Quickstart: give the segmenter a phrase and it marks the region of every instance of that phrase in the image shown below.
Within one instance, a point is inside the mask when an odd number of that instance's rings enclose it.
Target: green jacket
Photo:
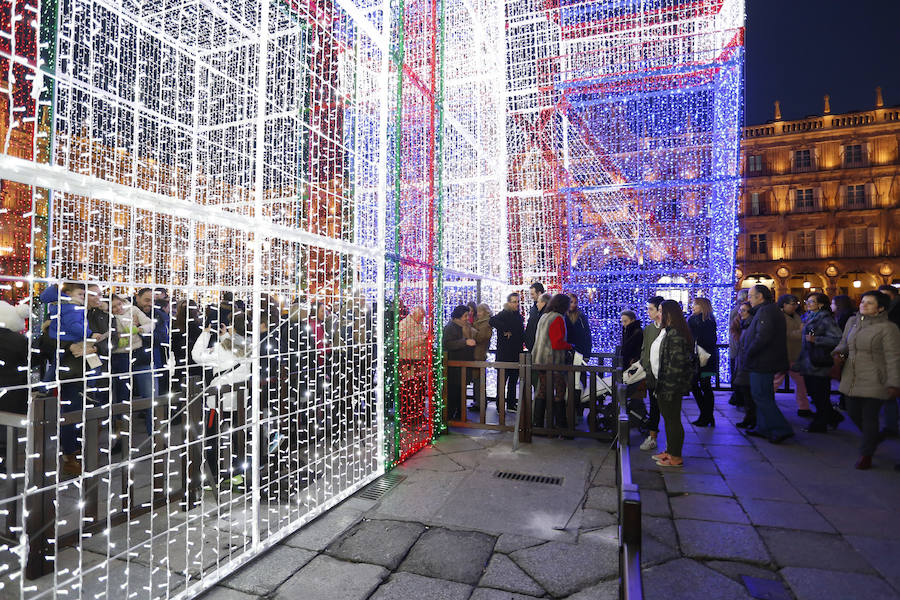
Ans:
[[[640,357],[640,362],[645,372],[649,374],[651,369],[649,355],[650,357],[650,349],[653,343],[660,333],[660,329],[653,320],[643,329],[643,339]]]
[[[692,345],[676,330],[669,327],[660,349],[660,360],[658,377],[654,377],[651,369],[646,370],[648,386],[655,391],[657,397],[674,398],[679,398],[690,390],[696,367],[694,363],[694,351]]]

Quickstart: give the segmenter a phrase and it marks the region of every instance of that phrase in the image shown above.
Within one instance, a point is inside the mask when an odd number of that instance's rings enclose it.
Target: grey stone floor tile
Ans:
[[[330,543],[362,518],[362,513],[357,510],[338,506],[302,527],[299,531],[286,538],[282,543],[288,546],[318,551],[324,550]]]
[[[713,495],[726,496],[732,496],[732,491],[721,476],[717,475],[706,475],[684,474],[666,471],[664,475],[667,490],[671,493],[689,493]]]
[[[734,476],[777,477],[781,476],[780,471],[775,466],[768,462],[761,460],[748,460],[725,458],[715,458],[714,461],[719,472],[727,477]]]
[[[369,597],[389,573],[385,568],[375,565],[345,562],[320,554],[278,588],[274,597],[280,600],[334,600],[338,597],[342,600],[363,600]]]
[[[694,558],[736,560],[766,565],[770,559],[765,547],[753,526],[707,521],[676,519],[675,524],[682,550],[685,555]]]
[[[650,490],[640,489],[642,509],[642,514],[667,517],[671,515],[671,511],[668,494],[664,491]]]
[[[826,598],[830,600],[897,600],[897,594],[890,586],[881,579],[870,575],[834,571],[812,568],[805,568],[787,567],[780,572],[798,600],[821,600]]]
[[[850,572],[874,573],[874,570],[863,557],[852,548],[849,543],[840,536],[816,532],[778,529],[760,528],[759,531],[778,567],[801,567],[825,569]]]
[[[705,600],[745,600],[750,598],[743,586],[737,583],[696,561],[688,559],[679,559],[647,569],[643,572],[644,596],[649,599],[658,599],[669,598],[676,599],[701,598]]]
[[[304,549],[281,545],[277,545],[252,561],[225,579],[221,585],[253,595],[262,595],[270,593],[316,556],[316,552]]]
[[[672,508],[673,514],[676,519],[694,519],[732,523],[749,524],[749,520],[738,502],[732,498],[719,496],[711,496],[700,494],[689,494],[670,498],[670,504]]]
[[[673,547],[665,544],[652,537],[645,536],[642,540],[641,553],[641,562],[642,568],[647,568],[654,565],[660,564],[677,559],[682,557],[679,551]]]
[[[717,445],[707,447],[707,451],[713,459],[736,462],[761,462],[765,460],[755,448],[746,446],[737,446]]]
[[[618,600],[619,588],[619,583],[617,579],[615,580],[602,582],[569,596],[566,600]]]
[[[813,506],[806,504],[765,500],[741,499],[740,501],[754,525],[761,526],[835,533],[834,529]]]
[[[738,583],[743,585],[742,576],[747,576],[764,579],[780,580],[779,574],[775,571],[758,566],[736,561],[706,561],[705,565],[730,578]]]
[[[494,588],[505,591],[541,597],[545,592],[540,586],[505,554],[494,554],[491,559],[484,574],[478,584],[481,587]]]
[[[697,474],[707,474],[718,475],[719,472],[715,462],[711,458],[693,457],[686,457],[691,459],[689,460],[685,460],[683,468],[679,471],[680,473]]]
[[[847,535],[859,535],[900,540],[900,515],[895,511],[866,508],[850,509],[840,506],[833,506],[822,505],[815,507],[840,533]],[[897,502],[897,496],[893,497]]]
[[[664,490],[665,486],[663,478],[659,471],[654,469],[655,470],[633,470],[632,475],[632,481],[637,484],[642,492],[646,490]]]
[[[586,508],[595,509],[610,512],[616,512],[618,509],[618,492],[616,487],[597,486],[590,488],[584,506]]]
[[[898,596],[900,596],[900,556],[900,540],[896,539],[890,540],[878,538],[855,536],[845,536],[845,538],[857,552],[865,558],[898,592]]]
[[[678,548],[677,536],[673,521],[669,518],[656,517],[644,514],[642,517],[642,533],[645,537],[649,536],[672,548]]]
[[[502,534],[497,540],[493,551],[508,554],[524,548],[527,548],[544,543],[548,540],[526,536],[521,536],[513,534]]]
[[[256,594],[250,594],[223,586],[215,586],[200,596],[197,597],[197,600],[254,600],[260,597]]]
[[[419,523],[385,520],[362,520],[329,545],[325,552],[333,557],[354,562],[361,562],[380,565],[394,571],[426,528]]]
[[[426,530],[411,549],[406,558],[400,566],[400,570],[415,573],[420,575],[475,585],[480,578],[492,554],[496,538],[482,533],[456,531],[440,528]]]
[[[589,543],[567,544],[559,542],[552,542],[518,551],[510,555],[513,560],[544,589],[554,597],[564,597],[612,576],[618,572],[618,547],[614,541],[610,543]],[[564,569],[559,565],[566,565]]]
[[[612,512],[587,508],[577,512],[572,521],[569,527],[576,527],[582,530],[608,526],[617,522],[616,511]]]
[[[828,483],[816,483],[794,482],[794,486],[811,504],[835,506],[845,508],[844,513],[852,513],[856,510],[863,509],[883,510],[892,508],[889,499],[883,498],[876,494],[872,494],[868,487],[850,485],[841,479],[833,479]]]
[[[394,574],[376,590],[369,600],[410,600],[416,598],[435,600],[465,600],[470,597],[473,587],[461,583],[432,578],[406,572],[400,572]]]
[[[698,443],[685,443],[682,450],[682,456],[688,458],[709,458],[709,453],[706,447]]]
[[[537,597],[489,588],[476,588],[468,600],[533,600]]]
[[[726,481],[736,497],[740,498],[761,499],[803,503],[808,501],[783,477],[779,475],[768,476],[726,475]]]

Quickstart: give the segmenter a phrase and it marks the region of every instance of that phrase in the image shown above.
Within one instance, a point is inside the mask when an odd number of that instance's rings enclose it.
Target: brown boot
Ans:
[[[62,472],[71,476],[80,476],[82,473],[82,466],[76,455],[72,454],[65,454],[63,457]]]

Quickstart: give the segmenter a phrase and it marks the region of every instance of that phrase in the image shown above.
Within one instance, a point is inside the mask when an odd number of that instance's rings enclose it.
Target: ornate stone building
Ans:
[[[829,97],[825,96],[823,115],[792,121],[782,120],[779,103],[775,102],[775,120],[764,125],[744,127],[742,149],[743,186],[739,214],[740,229],[736,281],[739,288],[760,282],[772,285],[778,294],[790,292],[801,296],[813,290],[854,296],[887,282],[900,285],[900,107],[884,107],[881,90],[877,88],[875,110],[831,115]]]

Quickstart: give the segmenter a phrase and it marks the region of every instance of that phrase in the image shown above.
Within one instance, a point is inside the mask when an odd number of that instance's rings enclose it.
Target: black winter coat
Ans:
[[[635,362],[640,361],[643,342],[643,335],[642,324],[640,320],[635,320],[623,329],[622,340],[622,354],[623,368],[627,368]]]
[[[110,333],[110,326],[112,319],[111,315],[100,308],[92,308],[87,311],[87,318],[88,328],[94,333],[106,334],[108,331],[110,334],[107,338],[97,343],[96,348],[99,357],[104,360],[109,360],[111,351],[117,347],[119,337],[117,331],[114,329]]]
[[[746,333],[748,337],[746,345],[742,348],[743,356],[742,364],[748,372],[771,373],[777,373],[789,370],[789,363],[787,353],[786,330],[786,324],[783,314],[774,302],[769,302],[750,309],[753,318]]]
[[[576,351],[587,357],[592,350],[592,339],[589,322],[583,312],[578,310],[576,320],[572,321],[568,314],[566,315],[567,341],[574,347]]]
[[[496,360],[500,362],[518,362],[520,354],[523,350],[524,338],[524,319],[520,313],[512,310],[503,310],[489,319],[489,325],[497,330],[497,349]]]
[[[27,385],[29,376],[27,369],[18,370],[28,365],[28,357],[30,349],[28,339],[23,335],[5,328],[0,328],[0,387]],[[27,413],[27,407],[29,394],[27,389],[9,391],[0,397],[0,410],[23,414]],[[7,440],[8,444],[15,443],[11,440]]]
[[[474,361],[474,347],[466,345],[466,339],[462,327],[451,320],[443,329],[443,337],[442,341],[444,350],[447,352],[449,361]]]
[[[717,328],[716,321],[712,318],[704,321],[702,315],[692,314],[688,320],[688,325],[696,343],[711,355],[709,360],[706,365],[699,369],[703,372],[710,372],[714,373],[718,372],[719,358],[719,350],[717,346]]]
[[[525,330],[524,339],[525,347],[530,351],[534,349],[535,339],[538,323],[543,313],[537,308],[537,304],[535,302],[530,310],[527,324]]]

